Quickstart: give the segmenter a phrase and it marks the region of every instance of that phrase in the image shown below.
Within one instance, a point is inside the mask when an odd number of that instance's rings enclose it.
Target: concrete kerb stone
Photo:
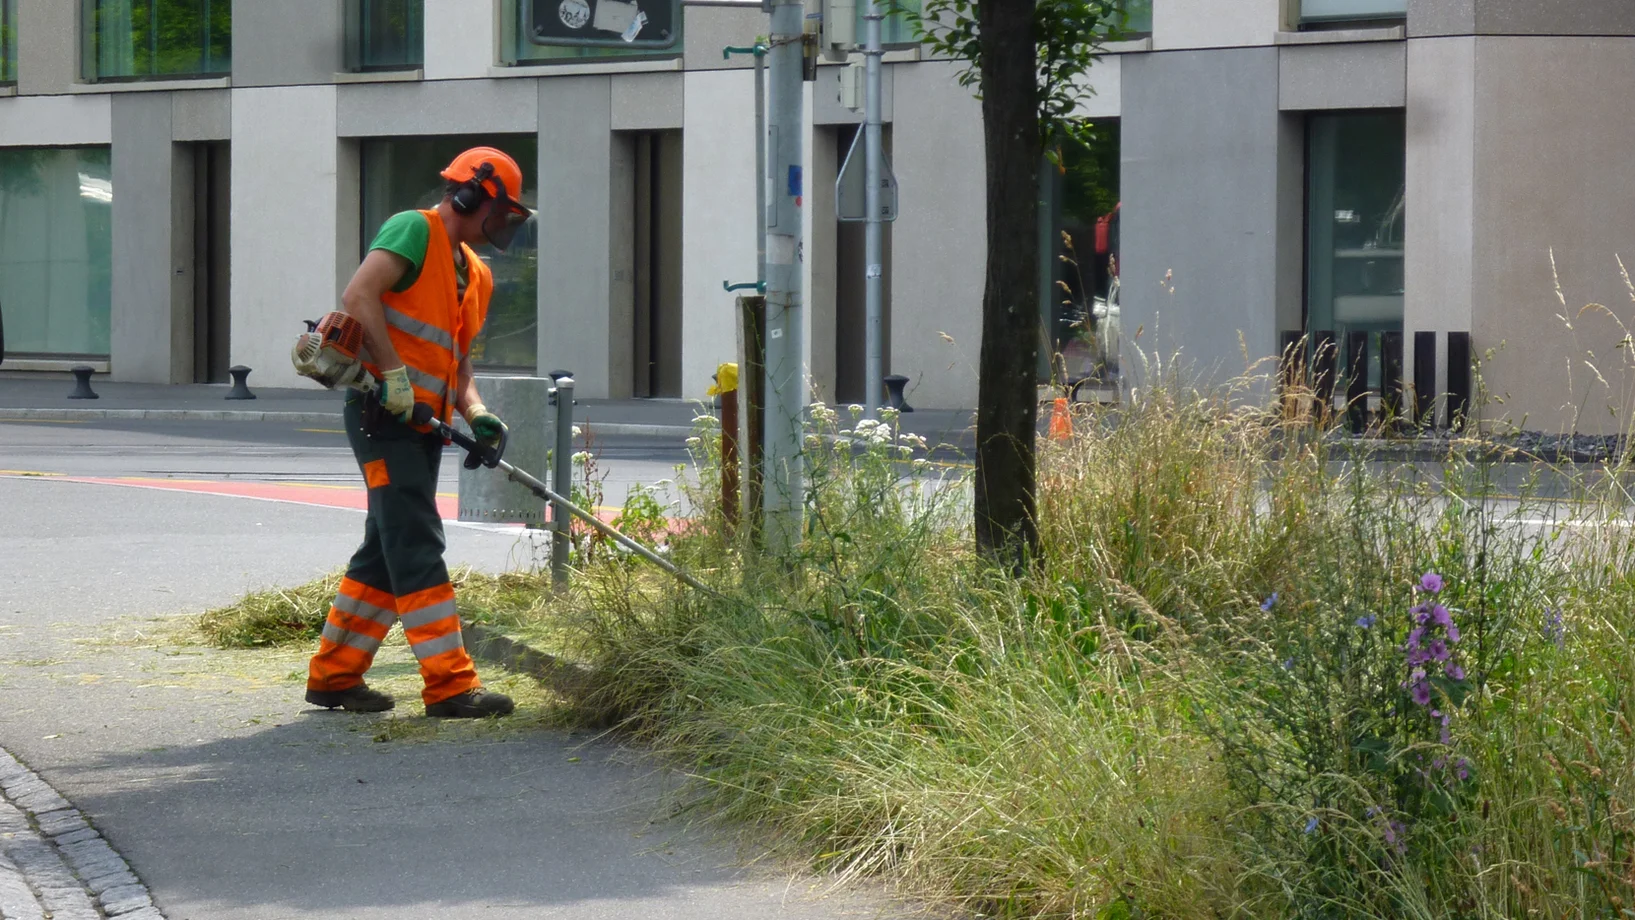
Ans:
[[[63,920],[98,920],[105,915],[126,920],[163,920],[148,891],[128,865],[85,818],[44,781],[8,753],[0,749],[0,788],[6,793],[0,799],[0,917]]]
[[[272,422],[295,424],[335,424],[341,420],[341,412],[296,412],[220,410],[164,409],[0,409],[0,421],[83,421],[118,420]]]
[[[593,671],[584,666],[538,650],[481,624],[462,623],[468,652],[474,657],[535,679],[553,691],[569,699],[579,698],[588,688]]]
[[[12,409],[0,408],[0,421],[87,421],[120,420],[263,422],[309,425],[335,425],[341,422],[341,412],[303,412],[173,409],[110,409],[46,408]],[[587,421],[580,423],[599,435],[666,438],[686,438],[694,432],[691,426]],[[4,777],[4,768],[0,765],[0,777]]]

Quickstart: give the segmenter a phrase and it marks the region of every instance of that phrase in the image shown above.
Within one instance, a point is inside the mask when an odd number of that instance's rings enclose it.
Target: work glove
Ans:
[[[466,414],[467,418],[475,438],[485,446],[496,446],[507,429],[499,417],[491,412],[482,403],[471,405]]]
[[[405,422],[411,421],[415,402],[414,393],[405,366],[382,371],[380,385],[379,400],[384,410]]]

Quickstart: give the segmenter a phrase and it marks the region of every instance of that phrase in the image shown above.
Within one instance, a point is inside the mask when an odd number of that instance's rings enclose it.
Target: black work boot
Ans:
[[[511,714],[515,705],[509,696],[499,693],[478,688],[426,706],[426,716],[445,718],[478,718]]]
[[[308,703],[333,710],[339,708],[349,712],[381,712],[393,709],[396,701],[389,694],[368,688],[365,683],[357,686],[337,691],[327,691],[307,690],[305,698]]]

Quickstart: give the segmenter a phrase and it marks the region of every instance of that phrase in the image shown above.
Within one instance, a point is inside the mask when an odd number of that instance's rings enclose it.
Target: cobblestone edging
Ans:
[[[141,881],[81,813],[32,771],[0,748],[0,917],[4,920],[164,920]]]

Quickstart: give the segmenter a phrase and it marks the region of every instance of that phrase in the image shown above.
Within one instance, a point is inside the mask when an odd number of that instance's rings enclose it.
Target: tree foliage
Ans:
[[[1106,43],[1127,39],[1131,8],[1141,0],[1037,0],[1034,9],[1034,33],[1037,45],[1037,99],[1040,150],[1050,152],[1064,137],[1089,145],[1093,140],[1092,125],[1075,114],[1083,102],[1095,93],[1088,81],[1089,71]],[[935,55],[967,62],[959,77],[961,85],[979,88],[985,54],[978,13],[979,0],[926,0],[919,16],[919,28],[922,39]]]

